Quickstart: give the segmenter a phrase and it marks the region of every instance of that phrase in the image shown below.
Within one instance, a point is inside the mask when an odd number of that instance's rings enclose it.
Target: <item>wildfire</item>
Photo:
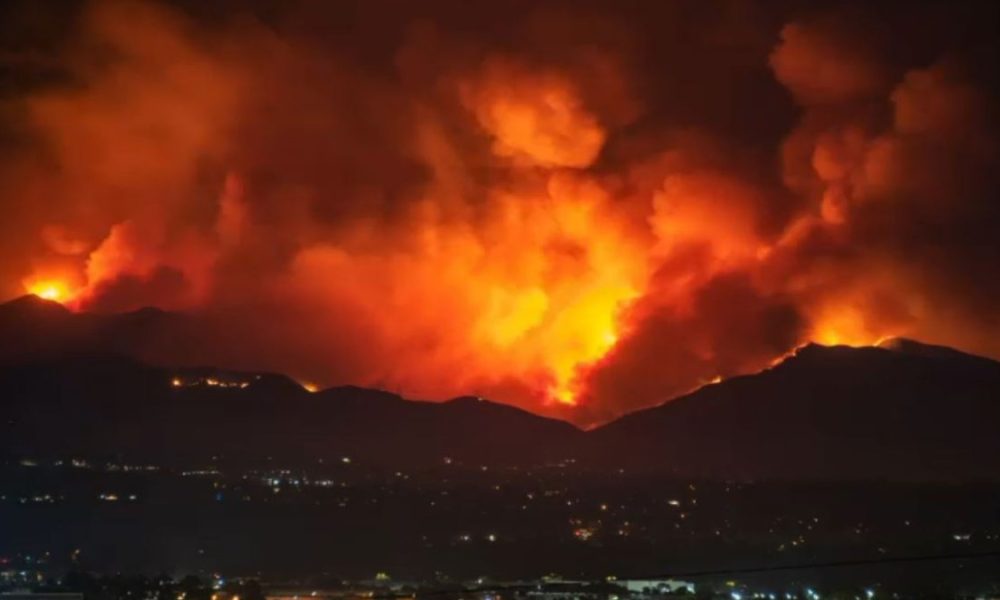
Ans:
[[[581,352],[577,354],[569,354],[564,357],[555,357],[554,368],[555,383],[550,386],[547,393],[550,400],[562,405],[573,406],[577,405],[577,398],[581,391],[577,378],[579,370],[596,361],[608,353],[618,341],[618,335],[613,331],[606,329],[581,327],[581,331],[583,342],[580,347]]]
[[[62,280],[54,279],[40,279],[24,285],[27,292],[46,300],[62,303],[66,303],[72,299],[73,293],[68,283]]]
[[[852,346],[876,346],[885,339],[899,335],[897,331],[887,331],[884,324],[874,324],[865,318],[865,314],[850,306],[834,306],[822,313],[813,326],[811,340],[819,344],[829,346],[839,345]]]
[[[442,399],[471,393],[588,424],[787,357],[804,343],[869,346],[888,336],[926,337],[1000,356],[993,313],[995,248],[982,240],[997,187],[991,85],[979,90],[978,72],[928,49],[913,66],[868,55],[883,44],[860,43],[839,19],[786,23],[765,59],[765,31],[720,46],[715,35],[643,38],[659,30],[597,15],[563,20],[562,10],[512,16],[488,36],[423,24],[362,55],[393,57],[391,69],[377,69],[284,29],[200,19],[154,2],[88,2],[67,63],[51,65],[78,86],[20,86],[1,126],[24,133],[0,172],[6,223],[1,272],[19,276],[0,285],[7,294],[23,290],[77,310],[111,314],[152,307],[191,315],[193,343],[151,344],[166,355],[187,348],[197,356],[162,356],[159,361],[292,372],[309,391],[346,383],[395,390],[412,398]],[[241,382],[184,376],[171,386],[241,387]],[[779,118],[772,99],[779,84],[795,105]],[[758,103],[770,106],[758,123],[737,109]],[[718,83],[735,74],[738,94],[720,94]]]

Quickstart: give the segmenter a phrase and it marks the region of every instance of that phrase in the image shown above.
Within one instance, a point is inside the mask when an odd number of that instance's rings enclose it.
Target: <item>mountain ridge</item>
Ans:
[[[223,455],[251,461],[278,454],[293,460],[351,455],[384,467],[439,464],[444,459],[483,465],[538,465],[579,458],[581,466],[672,476],[720,479],[865,479],[946,480],[964,477],[1000,480],[1000,446],[992,425],[1000,421],[1000,362],[956,350],[901,338],[870,347],[803,345],[769,368],[708,385],[661,404],[633,412],[586,432],[567,422],[475,396],[461,396],[440,402],[407,399],[391,392],[346,385],[311,392],[287,375],[204,366],[156,366],[129,354],[127,343],[99,339],[88,346],[89,337],[124,331],[127,341],[154,334],[171,314],[155,309],[119,315],[78,315],[45,300],[20,300],[0,306],[0,335],[9,354],[0,356],[0,407],[6,414],[0,434],[7,442],[0,447],[6,454],[85,451],[101,454],[127,453],[162,459]],[[33,351],[20,354],[12,351],[25,339]],[[53,344],[29,344],[39,337],[50,337]]]
[[[1000,461],[992,458],[1000,448],[991,432],[1000,415],[1000,363],[954,350],[946,354],[902,352],[875,347],[823,346],[809,343],[773,367],[702,388],[658,406],[634,412],[595,430],[600,454],[614,456],[642,470],[656,470],[645,457],[683,465],[674,471],[690,475],[739,478],[743,477],[798,478],[810,476],[810,468],[868,478],[890,475],[909,480],[948,474],[975,478],[1000,475]],[[923,345],[910,341],[911,351]]]

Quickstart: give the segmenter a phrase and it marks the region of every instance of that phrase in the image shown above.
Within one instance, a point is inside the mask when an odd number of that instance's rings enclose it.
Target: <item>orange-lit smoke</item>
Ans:
[[[249,15],[222,21],[144,2],[96,1],[75,17],[72,35],[52,57],[60,75],[45,85],[27,86],[16,100],[19,126],[31,143],[12,147],[0,172],[0,188],[17,208],[1,266],[7,297],[28,291],[82,310],[123,311],[151,305],[192,314],[203,338],[175,356],[163,345],[157,358],[286,371],[301,380],[378,386],[428,399],[475,393],[587,424],[666,399],[706,382],[760,368],[803,342],[871,344],[886,336],[911,335],[1000,356],[994,285],[976,286],[995,267],[996,243],[975,225],[997,221],[983,200],[997,190],[990,92],[943,47],[933,47],[935,62],[893,62],[878,31],[858,31],[833,12],[783,21],[748,2],[733,21],[678,2],[653,15],[551,10],[470,19],[494,33],[480,36],[450,30],[445,4],[438,23],[416,15],[388,25],[384,11],[358,12],[356,30],[398,32],[391,40],[327,39],[312,32],[311,24],[344,16],[320,4],[266,19]],[[667,34],[655,24],[689,22],[698,35]]]

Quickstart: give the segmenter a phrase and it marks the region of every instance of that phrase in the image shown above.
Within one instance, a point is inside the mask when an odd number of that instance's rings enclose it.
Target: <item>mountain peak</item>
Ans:
[[[43,314],[67,314],[71,312],[68,308],[55,301],[45,299],[35,294],[27,294],[8,301],[0,306],[5,311],[22,313]]]
[[[773,368],[803,363],[825,363],[840,360],[847,357],[858,356],[874,351],[879,352],[886,349],[880,349],[874,346],[825,345],[815,342],[810,342],[796,348],[772,364]]]
[[[666,468],[695,477],[799,479],[817,477],[854,479],[946,480],[993,477],[997,470],[997,443],[990,427],[1000,416],[1000,409],[995,400],[1000,392],[1000,363],[954,350],[899,338],[876,346],[824,346],[816,343],[804,345],[772,368],[705,387],[660,406],[628,415],[594,431],[598,458],[634,465],[633,469],[654,471]]]

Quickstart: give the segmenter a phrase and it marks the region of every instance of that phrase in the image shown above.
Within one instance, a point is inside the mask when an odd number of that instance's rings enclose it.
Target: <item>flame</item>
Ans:
[[[356,306],[364,330],[379,353],[379,372],[371,378],[414,396],[443,397],[474,389],[489,395],[513,385],[536,406],[569,406],[578,403],[584,371],[609,353],[620,341],[622,312],[643,293],[648,276],[643,247],[629,227],[609,209],[613,199],[596,184],[564,174],[553,174],[539,189],[496,195],[479,229],[427,217],[393,245],[351,244],[312,246],[298,253],[283,291],[297,302],[310,298],[320,328],[345,327],[343,318],[329,307]]]
[[[569,406],[576,406],[578,402],[578,396],[583,393],[578,377],[579,373],[589,365],[608,354],[618,341],[618,335],[611,329],[605,329],[589,327],[587,323],[581,323],[581,338],[583,342],[579,348],[579,352],[571,352],[562,357],[553,357],[555,383],[548,388],[547,395],[550,401]]]
[[[746,129],[698,61],[698,40],[631,45],[605,18],[547,22],[561,14],[528,16],[508,43],[490,44],[502,38],[413,27],[391,50],[393,69],[372,69],[310,41],[264,27],[202,22],[154,2],[93,2],[79,22],[80,55],[60,67],[80,86],[31,86],[14,100],[29,142],[0,173],[15,242],[4,272],[32,273],[29,280],[0,282],[77,309],[112,313],[151,305],[204,318],[199,363],[291,373],[300,382],[365,385],[430,399],[473,393],[583,422],[654,403],[702,383],[780,361],[802,343],[869,345],[891,336],[924,334],[957,345],[967,342],[1000,353],[987,302],[965,302],[948,291],[993,287],[954,284],[988,279],[993,249],[970,243],[970,268],[950,271],[951,249],[916,243],[927,225],[956,227],[981,207],[959,204],[996,196],[951,189],[957,183],[996,183],[977,171],[997,154],[976,84],[947,63],[902,74],[903,63],[884,69],[853,49],[853,36],[787,23],[768,61],[777,81],[790,91],[802,118],[779,146],[770,143],[787,116],[764,125],[766,142],[746,144]],[[642,64],[671,65],[676,60],[681,86],[660,85],[662,72],[643,73]],[[934,169],[937,152],[963,158]],[[663,49],[665,63],[642,52]],[[746,73],[763,74],[764,60]]]
[[[899,336],[901,332],[888,330],[884,323],[873,323],[870,319],[866,319],[863,312],[849,305],[833,305],[822,313],[814,323],[810,339],[819,344],[829,346],[841,345],[857,347],[866,346],[876,346],[886,339]]]
[[[71,301],[75,295],[74,291],[67,281],[58,279],[38,279],[25,284],[25,289],[27,293],[32,294],[46,300],[65,304]]]

